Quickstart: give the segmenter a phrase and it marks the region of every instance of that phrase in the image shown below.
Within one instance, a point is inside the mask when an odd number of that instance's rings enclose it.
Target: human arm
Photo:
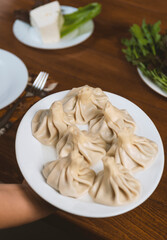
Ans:
[[[25,182],[22,184],[0,184],[0,229],[5,228],[7,228],[17,226],[35,221],[45,217],[51,214],[55,211],[55,208],[40,198]]]

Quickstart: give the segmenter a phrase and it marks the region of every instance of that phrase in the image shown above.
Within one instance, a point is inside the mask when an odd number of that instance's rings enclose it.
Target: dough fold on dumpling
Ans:
[[[71,124],[70,123],[71,119],[67,116],[63,110],[63,107],[61,102],[60,101],[56,101],[51,105],[50,109],[43,110],[39,110],[35,115],[33,118],[32,123],[32,132],[33,136],[43,144],[48,145],[55,145],[65,132],[67,130],[67,126]]]
[[[108,152],[107,151],[107,155],[111,156],[115,156],[115,162],[120,163],[125,167],[130,170],[134,172],[145,169],[146,168],[153,162],[158,151],[158,147],[156,143],[144,137],[139,136],[132,134],[134,133],[130,130],[124,129],[123,131],[119,132],[118,137],[114,139],[110,148]]]
[[[139,197],[140,191],[140,185],[139,181],[134,178],[126,168],[125,168],[120,164],[115,163],[115,161],[113,157],[109,157],[107,156],[103,158],[104,170],[98,173],[95,179],[93,186],[90,188],[89,193],[93,200],[98,203],[106,205],[114,206],[126,204],[135,201]]]
[[[98,115],[93,119],[89,122],[89,131],[93,133],[97,133],[98,132],[101,137],[108,143],[111,143],[113,139],[114,138],[115,138],[117,134],[125,128],[130,129],[133,131],[135,130],[136,125],[133,119],[126,110],[120,110],[114,106],[108,101],[105,106],[104,108],[99,115]]]
[[[43,174],[46,179],[47,183],[52,187],[58,191],[63,195],[71,197],[76,198],[80,197],[87,193],[89,189],[92,185],[95,177],[95,172],[89,168],[87,163],[84,161],[83,156],[80,155],[77,150],[72,151],[67,157],[61,158],[55,161],[50,162],[45,165],[42,171]]]
[[[73,126],[69,126],[68,129],[64,135],[59,141],[57,144],[56,149],[57,149],[57,153],[60,157],[64,157],[68,155],[70,152],[74,150],[74,148],[77,148],[81,155],[83,155],[85,159],[90,165],[94,165],[95,164],[103,158],[106,154],[106,144],[98,135],[92,134],[86,131],[82,131],[78,129],[74,124]]]
[[[114,106],[108,101],[105,106],[104,113],[103,112],[105,120],[106,121],[108,126],[115,132],[117,133],[121,131],[126,128],[134,131],[136,127],[136,123],[127,111],[123,109],[119,109]]]
[[[105,118],[103,114],[103,113],[100,114],[95,117],[95,118],[90,121],[88,127],[89,127],[89,131],[93,134],[97,134],[98,133],[101,138],[107,143],[111,143],[114,137],[116,137],[116,136],[113,130],[110,128],[105,120]]]
[[[53,123],[53,116],[51,111],[49,110],[39,110],[35,115],[33,118],[32,123],[32,133],[35,138],[43,144],[46,145],[52,145],[57,142],[58,136],[58,132]]]
[[[62,100],[64,111],[70,115],[72,117],[73,115],[74,122],[77,124],[86,124],[92,119],[99,114],[104,107],[106,103],[108,100],[108,98],[100,88],[93,88],[89,86],[85,85],[85,86],[79,88],[75,88],[70,91]]]

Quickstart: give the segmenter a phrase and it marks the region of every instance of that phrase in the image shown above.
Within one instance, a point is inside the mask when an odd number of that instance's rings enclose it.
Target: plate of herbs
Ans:
[[[157,21],[156,23],[152,24],[147,24],[145,20],[143,20],[141,26],[134,24],[129,29],[131,35],[131,39],[122,39],[122,43],[126,48],[122,49],[128,62],[132,63],[133,65],[137,67],[138,72],[143,81],[152,89],[167,98],[167,33],[160,33],[160,27],[161,21]]]

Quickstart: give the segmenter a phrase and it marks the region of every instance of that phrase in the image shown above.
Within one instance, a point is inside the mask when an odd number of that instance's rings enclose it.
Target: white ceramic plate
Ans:
[[[149,117],[138,107],[127,99],[111,93],[105,92],[109,98],[112,104],[121,109],[127,109],[136,122],[138,127],[136,131],[138,135],[144,136],[156,142],[159,149],[158,154],[153,164],[148,169],[134,175],[138,179],[140,180],[142,187],[140,198],[135,202],[124,206],[114,207],[107,206],[95,203],[90,198],[88,194],[79,199],[75,199],[61,195],[46,183],[41,173],[44,164],[48,162],[56,159],[54,148],[43,145],[32,136],[31,129],[31,122],[33,117],[38,110],[49,108],[54,101],[62,99],[66,95],[68,91],[65,91],[53,94],[41,100],[30,108],[23,118],[18,129],[16,137],[16,154],[18,163],[22,173],[25,178],[35,192],[44,199],[53,205],[63,210],[77,215],[89,217],[109,217],[121,214],[136,208],[150,196],[156,188],[160,180],[164,166],[164,152],[161,138],[155,126]],[[102,169],[102,165],[99,165],[100,168],[98,170]]]
[[[139,68],[137,68],[138,73],[143,81],[153,90],[161,95],[165,97],[167,97],[167,93],[164,91],[150,80],[150,79],[143,74]]]
[[[28,81],[28,73],[27,69],[25,65],[18,57],[11,53],[2,49],[0,49],[0,109],[4,108],[5,107],[11,103],[22,93],[26,86]]]
[[[15,36],[18,40],[24,44],[35,48],[46,49],[62,49],[74,46],[80,44],[92,35],[94,28],[94,24],[92,20],[89,21],[82,25],[77,29],[67,35],[61,39],[58,43],[48,44],[43,44],[41,40],[34,28],[28,24],[20,20],[16,20],[13,25],[13,32]],[[67,6],[61,6],[61,8],[64,14],[72,13],[73,12],[77,10],[78,9],[73,7]]]

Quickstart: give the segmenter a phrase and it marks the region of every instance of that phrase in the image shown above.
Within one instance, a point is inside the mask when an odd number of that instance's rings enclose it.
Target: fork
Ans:
[[[24,98],[31,95],[31,96],[35,96],[39,94],[43,89],[45,85],[49,75],[47,72],[40,72],[33,83],[33,85],[29,87],[29,88],[23,96],[17,99],[13,106],[0,118],[0,129],[5,126],[8,122],[8,121],[19,104]]]

